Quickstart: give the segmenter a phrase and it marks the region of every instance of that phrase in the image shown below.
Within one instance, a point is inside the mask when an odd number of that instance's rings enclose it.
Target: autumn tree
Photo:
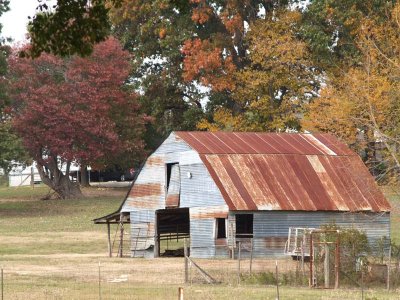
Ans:
[[[79,187],[70,181],[69,172],[71,164],[76,163],[82,165],[104,165],[119,157],[130,157],[131,161],[142,159],[144,145],[141,139],[146,118],[138,112],[139,108],[135,95],[124,87],[129,73],[129,55],[115,39],[111,38],[94,47],[93,54],[85,58],[75,56],[63,59],[47,54],[43,54],[35,60],[20,57],[15,53],[9,58],[13,117],[13,124],[16,131],[21,137],[24,145],[36,162],[42,181],[50,187],[62,198],[70,198],[82,196]]]
[[[363,62],[364,56],[357,45],[358,35],[364,20],[367,18],[372,18],[377,22],[381,24],[385,22],[387,15],[391,8],[392,1],[382,0],[373,0],[369,1],[357,0],[312,0],[303,10],[303,20],[301,26],[301,36],[307,42],[315,64],[322,68],[327,72],[332,73],[336,76],[340,76],[340,72]]]
[[[272,14],[268,14],[264,20],[258,20],[252,23],[244,40],[248,46],[248,64],[232,73],[231,84],[236,85],[232,92],[233,100],[238,108],[240,108],[239,112],[222,107],[215,112],[211,121],[204,119],[198,124],[199,129],[218,130],[255,131],[277,131],[289,129],[300,130],[300,119],[304,111],[304,104],[317,95],[320,83],[318,76],[321,76],[321,71],[314,66],[306,43],[300,39],[298,29],[302,20],[301,13],[294,10],[282,9],[276,11]]]
[[[358,32],[357,49],[363,56],[362,63],[343,72],[341,76],[331,77],[326,86],[322,91],[319,99],[310,105],[307,117],[304,121],[304,125],[307,129],[330,132],[342,138],[356,149],[364,153],[364,157],[371,166],[377,168],[382,168],[382,162],[385,167],[383,173],[393,173],[397,175],[400,169],[399,157],[400,127],[399,111],[400,107],[400,39],[399,35],[400,29],[400,4],[397,4],[390,12],[387,21],[382,23],[379,18],[366,18],[362,20],[362,25]],[[384,145],[384,161],[375,161],[376,145]]]

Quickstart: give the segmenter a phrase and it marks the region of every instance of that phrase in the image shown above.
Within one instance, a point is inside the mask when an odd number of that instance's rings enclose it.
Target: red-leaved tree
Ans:
[[[30,154],[37,162],[39,173],[43,182],[57,192],[61,198],[81,197],[80,187],[70,181],[69,172],[71,164],[76,163],[81,165],[96,164],[105,164],[122,157],[134,160],[143,155],[144,145],[142,138],[146,116],[140,114],[135,95],[128,90],[126,83],[129,73],[129,54],[123,50],[116,39],[112,38],[97,45],[90,57],[74,57],[63,59],[43,53],[38,59],[19,58],[17,54],[18,50],[9,58],[13,120],[13,124]]]

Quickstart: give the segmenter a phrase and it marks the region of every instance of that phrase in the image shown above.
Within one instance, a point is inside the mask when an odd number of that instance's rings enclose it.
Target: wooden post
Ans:
[[[324,284],[325,288],[329,288],[330,280],[330,276],[329,276],[330,271],[329,264],[329,246],[328,244],[324,244],[325,253],[324,266]]]
[[[184,240],[184,260],[185,276],[185,283],[186,285],[189,281],[189,277],[188,262],[187,255],[188,257],[187,248],[186,237]]]
[[[387,268],[387,291],[391,290],[390,289],[390,280],[391,264],[391,244],[389,247],[389,258]]]
[[[31,180],[30,184],[33,189],[34,187],[34,169],[35,168],[31,167]]]
[[[361,261],[361,300],[364,300],[364,280],[363,263],[361,259]]]
[[[340,265],[340,236],[338,231],[337,235],[335,253],[335,289],[338,289],[339,287],[339,281],[340,275],[339,277]]]
[[[252,269],[253,253],[253,242],[254,236],[252,239],[251,237],[251,242],[250,257],[250,275],[252,275]]]
[[[103,299],[101,297],[101,275],[100,262],[99,260],[98,267],[98,284],[99,300]]]
[[[111,243],[110,228],[110,224],[111,223],[107,222],[107,226],[108,242],[108,249],[109,257],[112,257],[112,248]]]
[[[154,229],[155,231],[154,240],[155,238],[154,243],[155,246],[154,251],[154,257],[159,257],[160,255],[160,242],[158,230],[158,213],[156,210],[155,215],[155,220]]]
[[[276,300],[279,300],[280,299],[279,292],[279,283],[278,268],[278,264],[276,259],[276,289],[277,295]]]
[[[301,263],[302,275],[304,278],[305,273],[304,262],[304,243],[302,240],[301,245]]]
[[[241,265],[240,267],[241,255],[241,242],[238,242],[238,258],[237,271],[237,275],[238,285],[240,285],[240,273],[241,271],[240,269]]]
[[[123,245],[124,231],[124,227],[122,217],[121,215],[120,230],[120,242],[119,253],[119,257],[123,257]]]
[[[1,268],[1,300],[5,299],[4,298],[4,277],[3,268]]]
[[[313,287],[313,258],[314,260],[313,253],[313,247],[312,232],[310,235],[310,270],[309,283],[309,287]]]
[[[178,289],[178,300],[184,300],[183,289],[184,288],[180,287]]]

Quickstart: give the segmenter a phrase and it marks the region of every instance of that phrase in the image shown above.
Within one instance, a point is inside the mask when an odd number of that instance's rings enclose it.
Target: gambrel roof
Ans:
[[[177,139],[181,139],[197,152],[220,190],[230,210],[252,210],[347,211],[364,211],[383,212],[390,211],[390,205],[359,156],[330,134],[253,133],[221,132],[175,132]]]

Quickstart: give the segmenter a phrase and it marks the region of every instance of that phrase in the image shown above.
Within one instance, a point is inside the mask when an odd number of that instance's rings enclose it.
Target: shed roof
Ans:
[[[334,137],[328,134],[288,134],[266,133],[202,132],[176,132],[177,137],[182,139],[198,153],[221,192],[227,204],[231,210],[290,210],[313,211],[321,210],[326,211],[368,211],[381,212],[390,211],[390,205],[377,185],[359,156]]]

